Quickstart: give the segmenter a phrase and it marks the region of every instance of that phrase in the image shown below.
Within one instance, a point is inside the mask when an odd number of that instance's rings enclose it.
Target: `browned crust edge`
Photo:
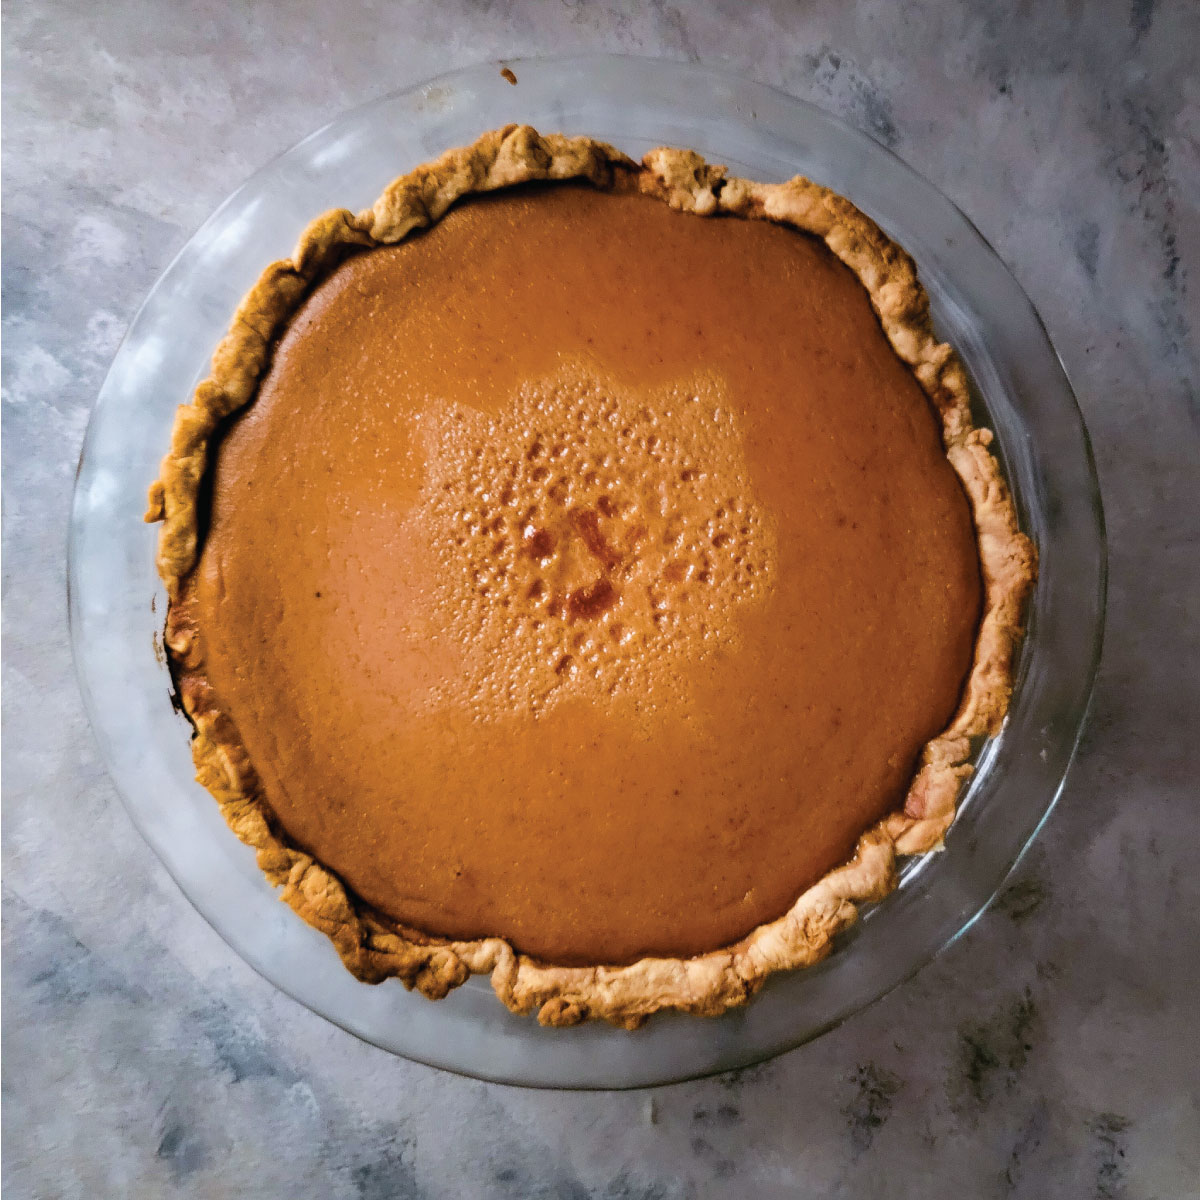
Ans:
[[[213,794],[234,834],[257,850],[259,865],[297,915],[330,937],[350,972],[368,983],[394,976],[431,998],[440,998],[475,973],[490,973],[495,992],[511,1010],[560,1027],[599,1017],[632,1029],[661,1008],[712,1016],[748,1001],[772,972],[813,964],[828,955],[834,935],[855,920],[859,903],[881,900],[897,883],[895,856],[937,849],[954,816],[959,785],[971,774],[971,739],[998,732],[1007,710],[1024,605],[1036,574],[1034,547],[1019,529],[1008,489],[989,447],[993,434],[971,424],[966,374],[953,350],[934,337],[927,298],[910,257],[848,200],[801,177],[778,185],[743,181],[687,150],[657,149],[638,166],[614,148],[591,139],[539,134],[529,126],[508,126],[393,181],[370,209],[356,215],[342,209],[322,215],[304,231],[293,258],[270,265],[240,304],[230,329],[213,356],[211,375],[178,412],[159,480],[150,487],[147,521],[162,521],[156,564],[173,603],[198,555],[198,495],[211,441],[223,420],[252,400],[277,338],[314,285],[350,248],[393,244],[440,218],[453,203],[467,195],[539,180],[587,179],[600,188],[633,186],[683,212],[773,220],[819,237],[864,283],[895,352],[911,367],[941,419],[946,452],[972,504],[985,589],[984,610],[975,656],[959,709],[947,729],[927,744],[903,807],[861,836],[853,859],[804,892],[789,911],[732,946],[687,959],[649,958],[624,966],[566,967],[536,962],[498,938],[459,943],[427,938],[380,919],[319,862],[290,844],[260,793],[253,770],[206,683],[187,619],[168,623],[168,651],[190,685],[180,689],[195,730],[193,753],[198,780]]]

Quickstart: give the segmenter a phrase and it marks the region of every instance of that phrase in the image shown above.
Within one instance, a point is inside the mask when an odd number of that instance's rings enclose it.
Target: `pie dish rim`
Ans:
[[[197,555],[197,496],[211,438],[229,415],[252,400],[278,334],[344,247],[392,244],[439,217],[463,195],[540,180],[584,179],[604,188],[619,174],[681,211],[776,220],[820,237],[863,281],[894,349],[913,371],[941,419],[947,454],[972,503],[986,593],[980,636],[962,704],[947,730],[929,742],[903,808],[862,835],[854,859],[807,890],[785,915],[760,927],[736,945],[688,959],[644,959],[628,966],[566,967],[542,964],[518,954],[500,938],[457,943],[411,935],[367,910],[320,864],[288,843],[248,781],[248,765],[214,738],[212,713],[189,712],[197,731],[192,748],[201,781],[215,795],[234,833],[259,851],[259,864],[293,910],[330,937],[353,975],[374,982],[392,975],[435,999],[473,974],[490,972],[494,989],[513,1012],[537,1011],[544,1024],[567,1025],[596,1016],[631,1027],[663,1007],[710,1015],[745,1002],[772,972],[807,965],[827,955],[833,935],[855,919],[859,903],[880,899],[895,885],[895,856],[935,849],[953,818],[959,785],[968,773],[972,739],[998,731],[1011,693],[1013,656],[1035,570],[1033,545],[1018,529],[1009,492],[989,448],[991,434],[971,424],[966,377],[954,351],[935,339],[913,261],[849,201],[805,179],[763,185],[728,175],[690,151],[662,149],[649,153],[640,168],[619,151],[590,139],[536,134],[529,126],[508,126],[395,180],[370,210],[329,212],[308,226],[292,259],[270,265],[245,299],[213,359],[213,373],[179,414],[161,478],[152,489],[148,519],[163,519],[158,568],[172,600]],[[188,630],[172,629],[167,640],[175,661],[186,659]]]

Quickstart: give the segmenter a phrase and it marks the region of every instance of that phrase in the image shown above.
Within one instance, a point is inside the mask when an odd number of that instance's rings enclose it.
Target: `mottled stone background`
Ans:
[[[1139,0],[1085,4],[875,0],[750,4],[456,2],[31,0],[4,9],[4,1182],[7,1196],[613,1197],[1175,1197],[1198,1194],[1200,753],[1200,572],[1196,296],[1200,257],[1200,5]],[[157,274],[219,201],[270,157],[347,107],[440,71],[490,58],[602,49],[721,63],[830,108],[892,147],[957,202],[991,240],[1038,305],[1074,381],[1097,447],[1112,547],[1109,640],[1089,733],[1058,810],[1001,900],[962,942],[884,1001],[819,1042],[758,1069],[710,1081],[633,1094],[546,1094],[471,1082],[388,1057],[299,1008],[244,966],[189,906],[132,828],[98,759],[77,695],[65,630],[64,540],[73,471],[89,410],[125,326]]]

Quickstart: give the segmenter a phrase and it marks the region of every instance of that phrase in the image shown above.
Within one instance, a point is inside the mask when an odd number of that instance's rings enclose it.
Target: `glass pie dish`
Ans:
[[[507,62],[516,86],[493,64],[457,72],[364,106],[315,133],[254,176],[211,217],[161,276],[129,330],[102,389],[85,438],[71,520],[69,576],[72,639],[83,693],[103,753],[134,822],[197,909],[250,965],[312,1010],[377,1046],[432,1065],[506,1083],[565,1087],[642,1087],[743,1066],[803,1043],[891,989],[968,928],[1000,886],[1054,803],[1078,740],[1098,659],[1103,620],[1105,553],[1099,496],[1085,429],[1063,370],[1029,301],[986,243],[951,203],[886,150],[813,107],[757,83],[694,66],[623,57]],[[905,860],[899,889],[839,938],[832,956],[817,967],[773,978],[749,1006],[712,1020],[661,1014],[635,1033],[599,1025],[550,1030],[505,1011],[480,977],[435,1004],[391,981],[372,988],[346,973],[328,941],[281,905],[247,849],[230,833],[210,795],[193,780],[188,722],[174,707],[161,639],[166,600],[154,568],[155,529],[141,523],[147,485],[156,475],[177,405],[187,401],[237,303],[269,260],[288,256],[302,227],[325,208],[368,206],[391,177],[510,121],[607,140],[636,158],[660,144],[688,147],[750,179],[779,180],[800,173],[849,197],[913,255],[931,300],[938,333],[957,348],[973,378],[977,423],[992,427],[1023,527],[1039,546],[1040,567],[1010,715],[1001,734],[982,743],[944,853]]]

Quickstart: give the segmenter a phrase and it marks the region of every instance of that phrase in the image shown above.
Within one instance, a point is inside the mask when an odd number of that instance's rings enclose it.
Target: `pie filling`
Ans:
[[[806,888],[851,856],[860,833],[902,803],[923,746],[950,722],[972,660],[981,609],[980,567],[971,513],[926,394],[888,343],[862,283],[816,238],[763,221],[697,218],[635,193],[560,184],[473,197],[403,244],[355,253],[318,285],[283,334],[255,401],[233,421],[212,457],[210,513],[201,557],[176,606],[198,632],[207,684],[236,729],[272,812],[287,834],[379,912],[415,932],[460,939],[502,936],[521,952],[555,964],[626,963],[648,954],[682,958],[729,945],[785,912]]]

